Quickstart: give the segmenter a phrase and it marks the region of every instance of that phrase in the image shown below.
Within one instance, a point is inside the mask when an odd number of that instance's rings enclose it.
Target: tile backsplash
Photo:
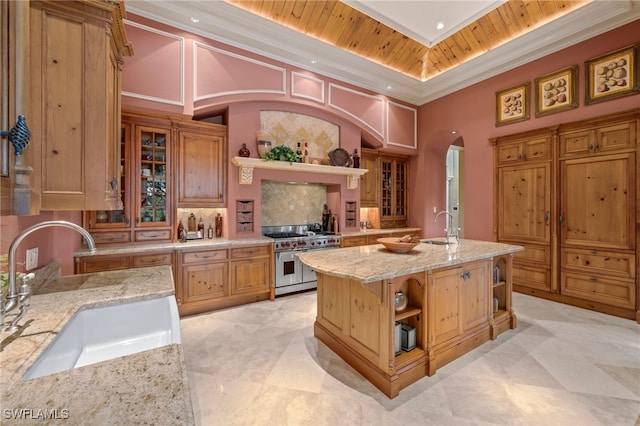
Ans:
[[[276,226],[321,223],[323,207],[327,202],[327,188],[324,184],[304,183],[293,183],[270,181],[262,181],[261,212],[261,226]]]

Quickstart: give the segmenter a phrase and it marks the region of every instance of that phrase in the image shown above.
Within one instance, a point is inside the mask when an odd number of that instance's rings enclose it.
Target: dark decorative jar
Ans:
[[[244,143],[243,142],[242,147],[239,151],[239,156],[242,157],[250,157],[250,152],[246,145],[246,143]]]

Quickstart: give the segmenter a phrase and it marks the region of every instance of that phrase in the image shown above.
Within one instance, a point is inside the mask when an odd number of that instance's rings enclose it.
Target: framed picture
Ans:
[[[638,72],[638,57],[640,49],[640,43],[585,62],[585,104],[589,104],[624,96],[640,92],[640,86]]]
[[[529,82],[527,82],[496,93],[496,126],[504,125],[529,119]]]
[[[578,107],[577,84],[577,73],[578,65],[563,69],[534,80],[535,94],[535,111],[536,117],[554,113]]]

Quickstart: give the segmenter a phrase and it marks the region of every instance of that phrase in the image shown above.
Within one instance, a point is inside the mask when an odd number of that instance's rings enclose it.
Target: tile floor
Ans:
[[[640,326],[636,322],[514,293],[514,305],[518,318],[518,328],[507,332],[437,371],[434,376],[424,378],[401,391],[399,396],[390,400],[313,336],[316,297],[315,292],[309,292],[182,319],[182,336],[195,416],[198,425],[568,425],[619,425],[640,426]]]

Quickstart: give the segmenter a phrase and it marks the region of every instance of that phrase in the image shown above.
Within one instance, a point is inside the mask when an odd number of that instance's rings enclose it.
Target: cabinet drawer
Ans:
[[[122,256],[124,257],[119,257],[96,259],[88,259],[83,261],[84,268],[83,273],[87,273],[116,270],[127,269],[129,268],[129,256]]]
[[[236,200],[236,210],[239,212],[253,212],[254,210],[254,202],[252,201],[242,201],[238,200],[237,202]]]
[[[566,295],[575,297],[586,300],[632,309],[635,307],[635,298],[636,300],[634,280],[605,278],[594,276],[576,274],[567,272],[561,274],[561,292]]]
[[[561,250],[561,264],[568,270],[570,269],[580,273],[612,275],[624,278],[633,278],[636,276],[635,265],[635,257],[633,254],[608,251],[576,249],[570,248]]]
[[[367,239],[366,235],[361,237],[355,237],[343,238],[342,241],[341,247],[351,247],[358,246],[367,245]]]
[[[131,238],[130,232],[110,232],[106,233],[93,233],[91,234],[96,244],[122,243],[130,242]]]
[[[269,256],[271,251],[271,246],[265,246],[258,246],[244,247],[231,249],[231,258],[234,259],[245,258],[250,257]]]
[[[542,267],[547,267],[547,268],[551,266],[551,250],[549,246],[542,246],[536,245],[524,244],[517,242],[516,244],[523,246],[524,250],[516,253],[514,256],[515,260],[519,261],[519,263],[526,263],[538,265]]]
[[[156,253],[158,254],[142,255],[133,257],[133,268],[143,267],[165,265],[172,265],[173,261],[173,253]]]
[[[560,156],[568,156],[583,155],[589,153],[591,145],[592,148],[595,144],[595,134],[593,130],[583,130],[560,135]]]
[[[237,221],[240,222],[252,222],[253,220],[253,212],[238,212],[237,215]]]
[[[210,261],[225,260],[228,258],[227,250],[209,250],[207,251],[189,252],[183,253],[183,263],[187,264],[192,263],[198,263]]]
[[[551,291],[551,282],[550,269],[542,268],[537,268],[521,264],[515,261],[514,262],[512,272],[512,276],[513,284],[546,291]]]
[[[512,163],[520,160],[521,156],[520,149],[520,143],[516,144],[507,144],[498,146],[497,150],[498,162],[499,165]]]
[[[136,231],[135,236],[136,241],[146,241],[167,240],[171,240],[171,231],[167,229],[168,230],[146,230]]]
[[[252,232],[253,230],[253,222],[246,222],[242,223],[238,223],[236,224],[236,228],[237,232]]]

